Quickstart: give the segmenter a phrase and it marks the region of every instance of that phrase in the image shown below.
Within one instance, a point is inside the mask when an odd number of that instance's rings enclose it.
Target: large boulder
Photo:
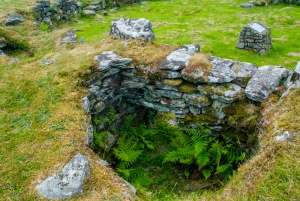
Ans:
[[[245,90],[245,93],[248,98],[255,101],[261,102],[266,99],[269,95],[271,93],[275,90],[275,88],[279,86],[282,79],[287,78],[287,77],[289,73],[285,68],[276,66],[264,66],[260,68],[259,68],[255,74],[250,80]]]
[[[164,69],[173,71],[177,71],[182,69],[186,67],[191,56],[193,56],[195,53],[200,51],[200,46],[196,44],[191,44],[189,45],[185,45],[176,50],[169,54],[165,60],[160,64],[160,69],[164,70]]]
[[[17,25],[25,21],[24,20],[24,19],[15,15],[10,15],[6,21],[5,20],[5,24],[6,26]]]
[[[88,162],[87,157],[80,154],[77,154],[63,169],[59,175],[55,175],[50,177],[45,180],[40,184],[35,187],[41,195],[49,199],[62,199],[69,198],[73,196],[82,194],[83,190],[83,185],[88,176],[89,170]]]
[[[109,36],[110,35],[119,39],[144,39],[145,41],[149,41],[154,40],[155,36],[153,31],[152,29],[152,25],[150,21],[143,18],[137,19],[124,18],[120,18],[115,20],[111,23]]]

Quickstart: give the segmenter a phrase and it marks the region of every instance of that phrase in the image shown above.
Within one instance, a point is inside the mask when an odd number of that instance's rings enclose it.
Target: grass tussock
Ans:
[[[184,72],[189,73],[196,73],[196,74],[200,73],[204,75],[205,75],[211,71],[212,63],[208,60],[207,55],[206,55],[202,53],[196,53],[190,58],[187,66],[184,70]]]

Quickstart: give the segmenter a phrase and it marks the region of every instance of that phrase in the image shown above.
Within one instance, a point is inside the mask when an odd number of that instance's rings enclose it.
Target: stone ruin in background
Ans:
[[[40,4],[34,8],[34,15],[38,22],[42,22],[47,24],[51,26],[55,23],[58,23],[65,22],[76,16],[82,12],[82,3],[75,0],[59,0],[52,3],[52,5],[50,4],[50,0],[37,0],[36,2]]]
[[[270,28],[267,27],[263,24],[257,21],[253,21],[253,22],[243,27],[243,30],[240,32],[239,41],[236,45],[236,48],[240,49],[249,50],[253,50],[261,55],[265,53],[269,50],[271,49],[272,45],[271,32]]]

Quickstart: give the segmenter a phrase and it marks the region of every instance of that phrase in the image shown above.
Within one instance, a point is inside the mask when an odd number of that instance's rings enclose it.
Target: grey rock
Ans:
[[[130,88],[142,88],[146,86],[146,83],[143,83],[131,81],[127,80],[129,81],[124,81],[120,84],[123,86]]]
[[[61,44],[64,44],[77,43],[77,37],[76,33],[72,30],[69,30],[63,37],[61,41]]]
[[[169,112],[170,110],[169,108],[161,105],[161,104],[149,102],[145,100],[141,99],[139,101],[130,99],[126,100],[132,103],[141,105],[146,107],[149,108],[162,112]]]
[[[145,1],[142,1],[141,4],[147,4],[149,2]]]
[[[173,91],[178,91],[177,87],[173,86],[165,85],[159,81],[156,81],[156,85],[159,89]]]
[[[231,103],[235,101],[243,99],[245,97],[244,93],[244,89],[239,86],[235,84],[229,83],[226,84],[217,86],[211,86],[210,93],[211,98],[215,100],[218,100],[225,103]],[[199,91],[201,92],[201,88]]]
[[[42,63],[46,65],[51,65],[53,62],[53,60],[47,60],[43,62]]]
[[[241,6],[239,7],[246,8],[254,8],[254,5],[250,3],[244,3],[239,5]]]
[[[180,98],[182,97],[182,93],[180,92],[175,91],[163,90],[156,90],[152,92],[160,96],[171,98]]]
[[[103,80],[104,78],[111,77],[111,76],[116,74],[120,72],[120,69],[116,68],[112,68],[102,76],[100,80]]]
[[[200,47],[201,46],[192,44],[190,45],[185,45],[176,50],[169,54],[165,60],[160,64],[160,69],[165,69],[169,70],[176,71],[180,70],[186,67],[191,56],[200,51]]]
[[[236,78],[237,76],[235,72],[231,69],[231,67],[233,64],[233,62],[231,60],[214,57],[210,56],[209,59],[211,61],[212,65],[212,70],[207,75],[209,84],[220,83],[226,83],[230,82]]]
[[[59,175],[55,175],[50,177],[45,180],[40,184],[35,187],[41,195],[49,199],[62,199],[69,198],[73,196],[82,194],[83,190],[83,185],[88,176],[89,170],[88,162],[87,157],[80,154],[77,154],[63,169]]]
[[[166,78],[167,79],[172,79],[181,78],[181,74],[178,72],[170,71],[168,71],[164,73],[163,74],[161,77],[162,79]]]
[[[256,72],[258,68],[256,65],[250,63],[242,62],[234,62],[234,63],[231,68],[231,70],[232,70],[236,73],[236,77],[232,82],[240,86],[245,88],[246,87],[248,82],[250,79]]]
[[[83,6],[82,2],[76,2],[76,5],[81,8],[83,7]]]
[[[103,111],[106,107],[105,103],[102,101],[98,101],[100,102],[97,102],[93,108],[96,113],[99,113]]]
[[[213,110],[214,108],[215,114],[216,114],[218,119],[218,123],[220,123],[220,119],[221,121],[226,115],[223,111],[224,108],[228,106],[229,105],[225,103],[217,100],[214,100],[212,106]]]
[[[236,45],[236,48],[240,49],[244,49],[245,47],[245,43],[238,42]]]
[[[0,48],[0,57],[5,57],[6,55]]]
[[[296,88],[300,88],[300,61],[299,61],[294,69],[289,76],[287,80],[286,86],[286,90],[285,91],[282,95],[281,97],[285,97],[290,91],[291,89]]]
[[[122,68],[131,62],[132,62],[132,59],[128,58],[122,58],[118,56],[118,55],[111,51],[107,51],[109,52],[104,52],[101,54],[94,57],[94,61],[98,64],[98,70],[102,72],[104,72],[110,70],[111,67],[118,67]]]
[[[109,35],[113,36],[119,39],[125,39],[123,40],[130,39],[144,39],[145,41],[149,41],[154,40],[155,36],[153,31],[152,29],[152,25],[150,21],[143,18],[137,19],[124,18],[120,18],[115,20],[111,23]]]
[[[85,112],[85,114],[89,114],[90,112],[90,102],[88,98],[89,97],[84,97],[83,99],[82,97],[83,104],[83,108]]]
[[[198,108],[209,106],[211,103],[211,101],[209,97],[205,95],[199,94],[184,94],[183,97],[185,99],[186,103],[187,103],[193,106],[200,107]]]
[[[272,2],[271,0],[272,4],[276,5],[277,4],[279,3],[279,0],[272,0]]]
[[[96,11],[99,10],[99,6],[93,5],[92,6],[88,6],[87,9],[88,10]]]
[[[135,196],[137,191],[135,187],[125,180],[124,181],[129,187],[134,196]]]
[[[20,23],[24,22],[24,19],[20,17],[14,15],[10,15],[6,21],[5,20],[5,25],[7,26],[20,24]]]
[[[11,58],[9,62],[10,63],[18,63],[23,62],[18,58]]]
[[[87,128],[87,146],[90,147],[91,147],[92,144],[94,140],[94,129],[91,118],[89,118]]]
[[[118,136],[114,135],[108,131],[107,132],[107,133],[105,137],[105,143],[106,141],[105,146],[105,151],[108,152],[111,150],[111,149],[115,144],[118,140]]]
[[[255,74],[250,80],[245,90],[245,93],[248,98],[255,101],[261,102],[268,97],[270,93],[272,93],[275,89],[277,87],[280,85],[280,81],[288,76],[289,72],[284,68],[283,67],[271,66],[263,66],[257,70]]]
[[[168,105],[172,108],[184,108],[188,107],[188,106],[185,101],[184,99],[171,99],[168,104],[170,104]]]
[[[83,10],[83,14],[86,15],[96,15],[96,12],[93,10]]]
[[[0,37],[0,49],[6,47],[6,39],[4,37]]]
[[[189,108],[190,112],[194,115],[197,115],[201,114],[201,108],[193,106],[189,106]]]
[[[106,160],[100,159],[100,164],[107,167],[108,166],[110,165]]]
[[[113,7],[115,8],[110,9],[110,12],[115,12],[119,9],[117,7]]]
[[[275,137],[276,142],[277,141],[284,142],[293,142],[294,141],[292,137],[291,136],[288,131],[285,131],[282,135],[276,136]]]

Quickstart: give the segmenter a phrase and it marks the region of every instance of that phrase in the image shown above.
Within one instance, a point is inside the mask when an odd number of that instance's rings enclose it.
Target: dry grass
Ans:
[[[208,59],[206,54],[201,53],[196,53],[190,58],[187,67],[183,70],[187,73],[199,73],[204,75],[211,71],[212,64],[211,63]]]

